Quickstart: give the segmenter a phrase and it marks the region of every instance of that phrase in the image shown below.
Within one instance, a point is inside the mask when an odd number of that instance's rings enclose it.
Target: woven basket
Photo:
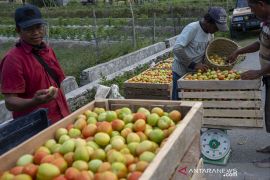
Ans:
[[[227,57],[239,47],[235,42],[229,39],[225,38],[217,38],[210,42],[206,50],[205,60],[207,65],[211,68],[223,70],[228,70],[233,68],[234,64],[238,62],[239,60],[243,59],[243,56],[239,57],[235,62],[226,64],[224,65],[219,65],[212,62],[211,61],[209,57],[215,54],[221,57]]]

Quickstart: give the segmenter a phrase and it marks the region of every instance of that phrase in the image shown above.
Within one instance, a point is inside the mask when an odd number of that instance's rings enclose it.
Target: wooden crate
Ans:
[[[17,159],[24,154],[29,153],[33,153],[36,148],[44,144],[45,141],[54,137],[54,132],[61,127],[65,127],[72,122],[73,122],[76,117],[89,109],[91,110],[95,107],[102,107],[108,110],[114,110],[123,107],[128,107],[135,112],[140,107],[144,107],[150,109],[154,107],[162,107],[166,111],[170,111],[177,108],[185,117],[177,124],[175,131],[171,134],[166,143],[160,150],[155,158],[142,175],[140,179],[145,180],[160,180],[169,179],[177,168],[178,160],[183,158],[194,138],[200,131],[202,118],[202,102],[171,101],[151,100],[133,100],[127,99],[125,100],[99,100],[93,101],[69,115],[57,123],[51,126],[30,139],[21,144],[15,148],[0,156],[0,172],[14,167]]]
[[[127,81],[124,84],[125,97],[129,99],[153,99],[170,100],[171,98],[172,87],[172,83],[170,84],[163,84],[137,83],[131,83]]]
[[[130,82],[131,79],[127,80],[124,84],[125,97],[129,99],[154,99],[169,100],[171,99],[172,87],[172,82],[170,83],[166,83],[162,84],[158,83],[154,83]],[[160,68],[157,66],[165,62],[172,62],[172,58],[168,58],[168,59],[158,62],[154,67],[150,68],[143,72],[141,73],[143,73],[149,70],[170,70],[171,72],[171,68]]]
[[[263,118],[264,112],[262,108],[262,96],[260,88],[261,83],[261,79],[253,80],[184,80],[185,76],[178,80],[179,96],[182,100],[191,100],[202,101],[204,110],[203,127],[227,127],[229,128],[234,127],[263,127]]]

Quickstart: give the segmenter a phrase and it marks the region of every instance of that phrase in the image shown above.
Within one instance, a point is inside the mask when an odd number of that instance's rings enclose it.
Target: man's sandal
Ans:
[[[270,153],[270,146],[265,146],[267,147],[260,148],[256,150],[256,152],[265,153]]]
[[[270,157],[267,158],[259,161],[256,161],[252,163],[257,167],[262,168],[270,168]]]

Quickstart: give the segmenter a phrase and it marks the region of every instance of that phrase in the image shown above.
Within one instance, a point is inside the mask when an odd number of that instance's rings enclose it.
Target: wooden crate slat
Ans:
[[[141,83],[124,83],[124,85],[125,97],[129,99],[156,99],[169,100],[171,97],[171,84],[159,84]]]
[[[217,126],[220,127],[255,127],[261,127],[259,128],[263,127],[263,119],[252,119],[240,118],[242,119],[236,118],[203,118],[203,127],[211,127],[213,128]]]
[[[187,107],[195,105],[198,102],[196,101],[168,101],[170,102],[169,104],[167,100],[161,100],[137,99],[128,99],[128,102],[125,98],[124,100],[119,99],[115,100],[112,99],[108,100],[110,106],[109,108],[113,110],[115,110],[121,107],[127,107],[131,108],[131,110],[135,112],[140,107],[144,107],[150,110],[155,107],[160,107],[164,110],[168,112],[172,111],[173,110],[178,110],[183,113],[182,114],[184,117],[189,110],[189,108]]]
[[[169,100],[170,98],[170,96],[158,96],[144,95],[140,95],[130,94],[129,96],[129,94],[125,96],[127,99],[156,99],[165,100]]]
[[[259,89],[261,85],[261,79],[251,80],[184,80],[185,76],[187,76],[187,74],[181,78],[177,81],[178,87],[182,89]]]
[[[178,162],[178,166],[176,170],[170,179],[171,180],[177,180],[182,179],[180,180],[191,179],[189,178],[194,176],[193,175],[191,172],[186,175],[183,174],[179,172],[184,166],[188,167],[188,169],[195,168],[196,168],[199,162],[200,158],[201,151],[200,144],[200,133],[198,133],[194,138],[191,145],[190,146],[182,159]]]
[[[170,98],[170,96],[168,95],[158,95],[160,96],[156,95],[152,95],[138,94],[127,94],[126,93],[125,98],[130,99],[156,99],[165,100],[169,100]]]
[[[142,107],[156,105],[163,105],[164,107],[169,106],[173,106],[177,107],[184,106],[192,106],[196,104],[198,102],[181,101],[174,101],[160,100],[156,100],[138,99],[110,99],[108,100],[109,104],[122,104],[137,105],[141,105]]]
[[[132,88],[147,89],[169,89],[170,86],[171,88],[171,84],[161,84],[155,83],[157,84],[151,83],[131,83],[127,81],[125,82],[124,83],[124,87],[127,88]]]
[[[245,110],[227,109],[204,109],[204,117],[249,117],[262,118],[264,113],[263,110]]]
[[[261,91],[213,91],[195,92],[188,92],[183,91],[179,92],[179,97],[184,98],[210,99],[212,98],[217,99],[261,99],[262,93],[261,95]]]
[[[232,100],[234,101],[223,101],[214,100],[210,101],[203,101],[203,107],[206,108],[261,108],[262,106],[262,102],[258,100],[250,101]]]
[[[131,94],[146,95],[168,95],[169,97],[170,93],[170,89],[146,89],[130,88],[125,88],[124,90],[126,95]]]

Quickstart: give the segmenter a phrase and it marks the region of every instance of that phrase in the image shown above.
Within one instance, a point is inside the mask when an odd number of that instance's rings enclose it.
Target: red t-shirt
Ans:
[[[33,47],[26,43],[21,40],[19,47],[18,45],[9,51],[1,62],[0,67],[0,76],[1,92],[4,94],[17,94],[21,98],[29,99],[32,98],[37,90],[50,88],[48,87],[53,86],[57,87],[56,83],[47,72],[41,64],[37,61],[33,55],[32,51]],[[21,111],[13,112],[13,118],[23,116],[39,108],[48,108],[48,118],[54,123],[61,119],[69,114],[69,109],[64,95],[61,89],[59,87],[58,95],[56,99],[49,102],[49,103],[41,105]],[[59,83],[63,81],[65,77],[63,72],[53,50],[49,47],[45,45],[43,49],[39,51],[39,53],[50,68],[54,70],[57,75],[59,79]]]

